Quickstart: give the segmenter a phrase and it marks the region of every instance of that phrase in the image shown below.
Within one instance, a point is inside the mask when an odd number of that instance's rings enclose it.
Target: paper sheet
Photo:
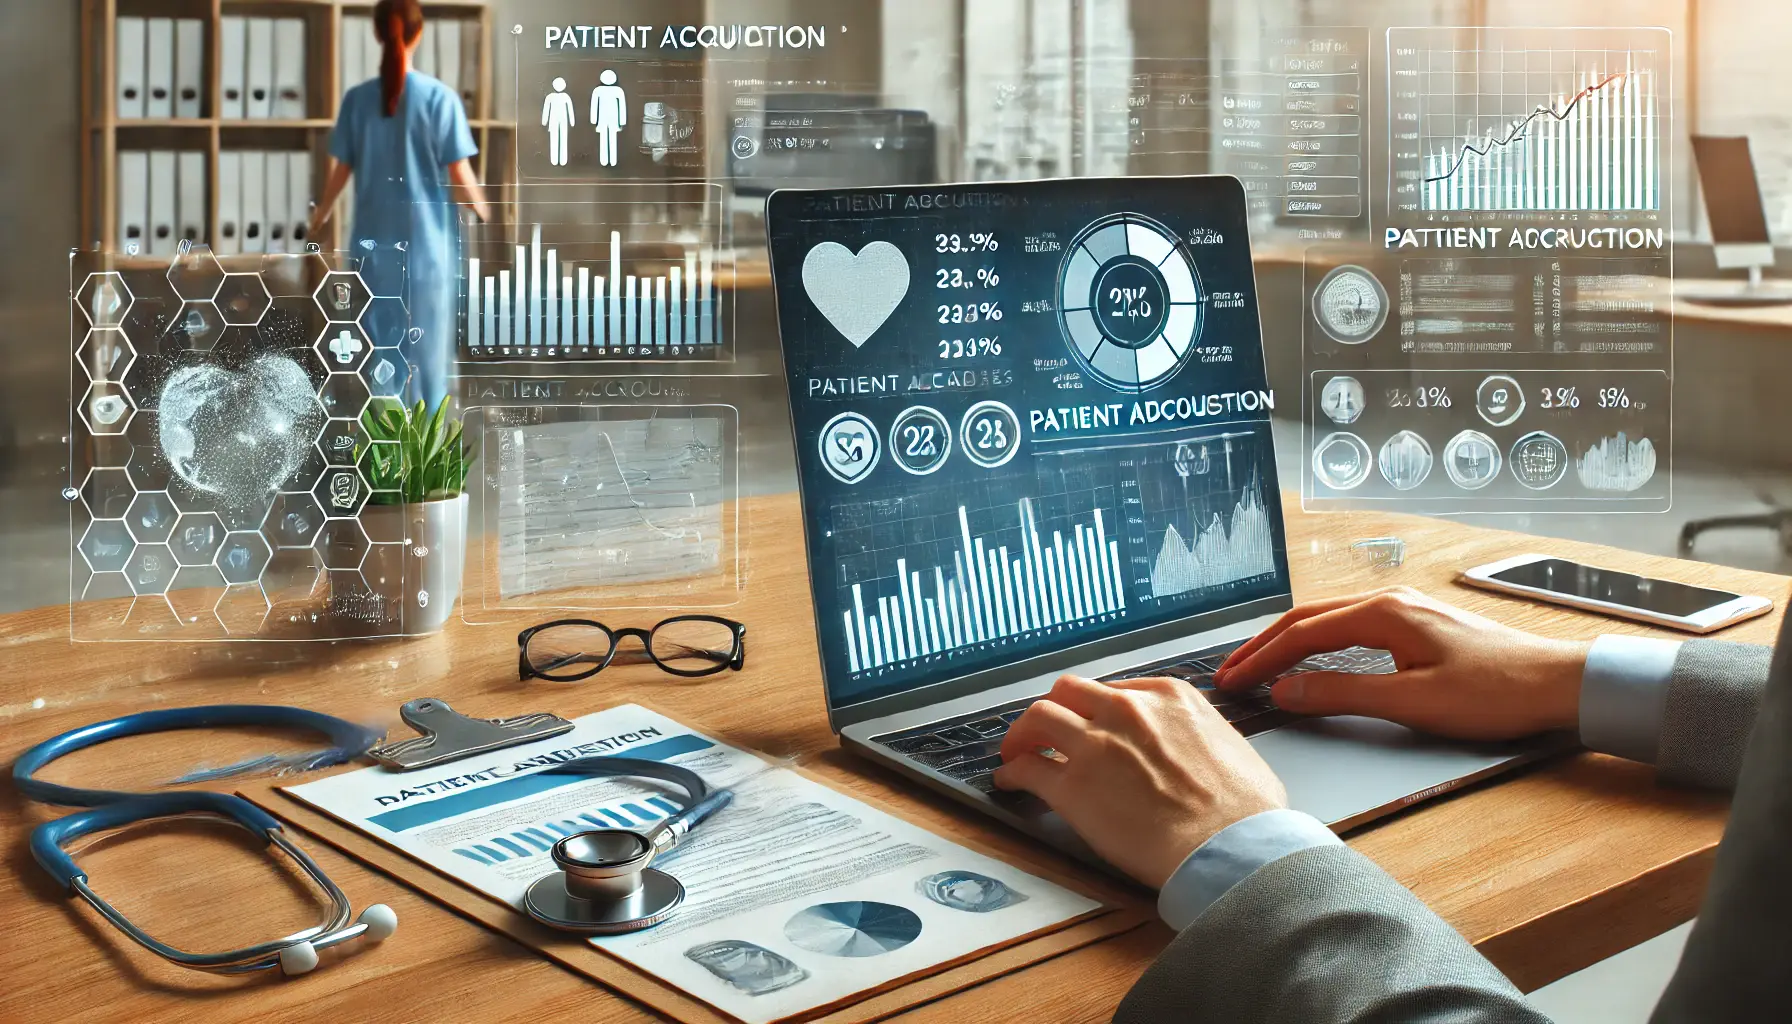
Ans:
[[[553,869],[547,851],[561,836],[584,829],[626,827],[644,830],[682,805],[683,793],[652,782],[541,773],[559,761],[589,755],[621,755],[667,761],[696,771],[713,786],[733,786],[735,802],[693,832],[684,846],[654,863],[684,883],[687,899],[666,923],[640,933],[593,939],[593,944],[750,1024],[774,1021],[833,1003],[1078,918],[1101,907],[1092,900],[939,837],[743,751],[718,743],[643,707],[627,705],[578,719],[570,734],[408,774],[371,768],[285,789],[297,798],[490,896],[520,908],[527,885]]]

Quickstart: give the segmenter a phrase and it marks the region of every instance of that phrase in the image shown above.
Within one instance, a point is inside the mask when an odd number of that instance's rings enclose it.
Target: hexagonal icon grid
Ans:
[[[328,320],[335,322],[357,322],[371,300],[372,294],[357,272],[334,271],[326,275],[313,294],[317,304]]]
[[[361,376],[371,395],[376,398],[402,398],[411,376],[411,368],[407,360],[396,351],[376,349],[361,370]]]
[[[136,352],[141,355],[159,351],[161,337],[170,328],[181,305],[181,300],[175,296],[144,296],[139,295],[133,301],[121,329],[127,336]]]
[[[214,610],[224,595],[226,582],[215,566],[185,566],[178,570],[166,595],[167,599],[183,629],[183,635],[196,637],[208,634],[223,633],[224,627]]]
[[[216,565],[227,582],[231,584],[251,583],[257,581],[266,567],[272,554],[267,541],[260,532],[236,531],[226,535],[216,554]]]
[[[354,419],[329,419],[318,441],[318,447],[326,462],[332,466],[354,466],[357,453],[365,445],[367,438],[359,421]]]
[[[271,608],[268,599],[258,582],[229,585],[215,607],[215,611],[227,633],[237,636],[248,636],[260,633]]]
[[[366,382],[356,373],[332,373],[318,393],[319,401],[330,418],[359,419],[371,398]]]
[[[271,297],[261,275],[256,273],[231,273],[226,275],[217,295],[216,302],[226,323],[233,325],[253,325],[258,323],[271,305]]]
[[[394,296],[379,296],[371,299],[359,322],[375,348],[397,348],[404,343],[410,324],[410,319],[407,307],[401,298]]]
[[[354,468],[338,467],[327,471],[314,489],[313,496],[331,519],[357,516],[369,497],[369,490],[358,471]]]
[[[224,271],[208,246],[194,245],[189,247],[172,262],[167,273],[169,283],[177,295],[184,300],[211,300],[216,296],[225,276]]]
[[[197,514],[184,514],[177,521],[170,539],[170,545],[178,562],[184,566],[199,566],[212,564],[226,536],[226,531],[221,520],[216,514],[208,512]]]
[[[76,546],[89,567],[94,573],[113,572],[122,572],[135,547],[135,540],[121,520],[96,520],[90,523]]]
[[[81,498],[89,514],[97,519],[124,519],[136,494],[136,489],[132,484],[126,471],[122,469],[98,468],[90,471],[80,488]]]
[[[124,332],[118,329],[96,328],[88,333],[76,351],[75,360],[89,380],[98,381],[122,381],[135,358],[135,352]]]
[[[352,323],[330,323],[324,328],[317,339],[316,348],[320,358],[331,372],[351,373],[356,371],[367,361],[370,349],[366,336],[360,325]]]
[[[77,292],[77,302],[88,324],[96,328],[119,327],[124,323],[133,300],[131,292],[122,275],[114,271],[90,273]]]
[[[357,519],[331,519],[317,539],[316,546],[327,568],[340,570],[349,569],[359,569],[370,545],[366,534]]]
[[[157,345],[164,355],[176,356],[185,351],[208,352],[223,338],[226,326],[225,317],[215,302],[197,300],[184,302]]]
[[[309,548],[324,522],[324,513],[313,494],[282,493],[277,496],[268,513],[262,532],[275,548]]]
[[[132,397],[122,384],[101,380],[90,385],[80,402],[78,412],[83,422],[96,434],[122,434],[128,429],[130,421],[136,410]]]
[[[178,569],[178,565],[170,549],[164,544],[139,543],[126,563],[125,574],[137,596],[157,595],[165,593],[171,584]]]
[[[165,543],[172,534],[178,518],[178,512],[168,494],[163,491],[140,492],[132,502],[124,518],[128,529],[140,543]]]

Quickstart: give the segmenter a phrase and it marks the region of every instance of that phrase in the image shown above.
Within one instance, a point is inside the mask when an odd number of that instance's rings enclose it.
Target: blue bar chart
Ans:
[[[508,267],[486,257],[469,256],[465,262],[463,334],[467,356],[614,356],[706,358],[718,353],[723,343],[714,255],[708,247],[686,248],[680,258],[657,257],[654,274],[630,274],[621,231],[609,231],[607,245],[597,245],[598,252],[563,258],[560,245],[543,245],[541,225],[534,225],[528,242],[515,245]]]
[[[863,583],[851,584],[852,609],[843,613],[849,668],[856,673],[1124,610],[1127,602],[1118,539],[1110,537],[1104,511],[1098,507],[1070,530],[1052,530],[1049,538],[1042,536],[1030,498],[1022,498],[1015,507],[1019,530],[1017,549],[971,533],[966,506],[958,506],[959,542],[950,566],[938,564],[910,569],[907,559],[896,559],[895,593],[868,597]]]

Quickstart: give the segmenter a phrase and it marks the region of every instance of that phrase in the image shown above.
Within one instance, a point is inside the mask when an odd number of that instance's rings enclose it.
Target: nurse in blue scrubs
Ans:
[[[352,175],[356,185],[348,250],[361,259],[362,274],[374,294],[405,296],[410,328],[403,353],[413,368],[407,398],[423,398],[433,409],[446,394],[455,350],[457,277],[461,247],[457,201],[472,208],[482,221],[489,219],[489,208],[469,160],[478,153],[460,98],[440,81],[412,69],[412,56],[423,35],[424,19],[419,0],[380,0],[374,8],[373,29],[383,49],[380,77],[355,86],[345,94],[330,143],[332,163],[311,227],[315,239]]]

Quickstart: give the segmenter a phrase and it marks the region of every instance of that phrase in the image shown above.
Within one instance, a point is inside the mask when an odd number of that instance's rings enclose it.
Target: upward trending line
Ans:
[[[1506,147],[1523,138],[1528,127],[1541,116],[1547,115],[1558,121],[1564,121],[1570,116],[1581,101],[1616,81],[1627,77],[1633,72],[1618,72],[1610,75],[1604,79],[1583,89],[1558,112],[1553,105],[1539,105],[1527,116],[1514,124],[1511,130],[1504,138],[1490,139],[1485,149],[1478,147],[1473,143],[1466,143],[1447,171],[1442,174],[1422,179],[1427,183],[1444,180],[1458,173],[1470,152],[1483,157],[1487,156],[1495,146]]]

